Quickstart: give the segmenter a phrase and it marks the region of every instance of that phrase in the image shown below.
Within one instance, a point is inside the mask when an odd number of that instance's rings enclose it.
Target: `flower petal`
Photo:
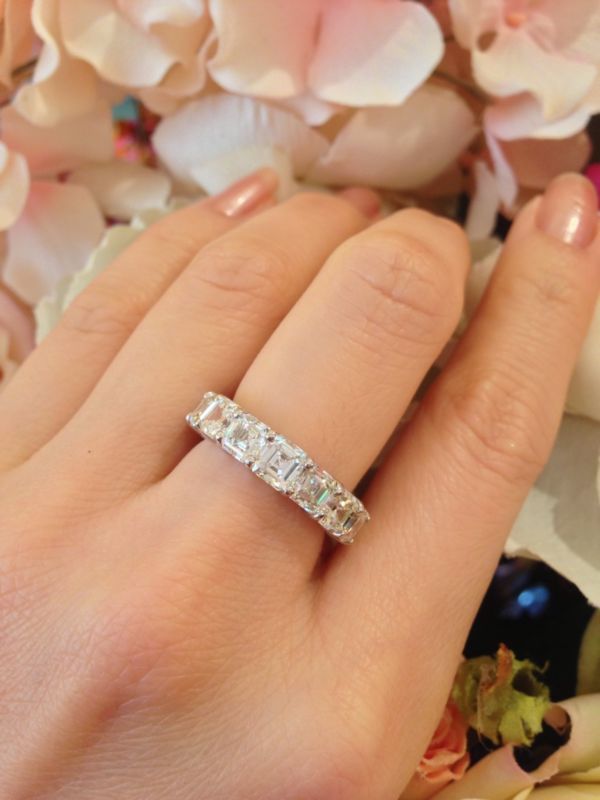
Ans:
[[[264,167],[270,167],[276,171],[279,177],[277,194],[279,200],[286,199],[297,191],[298,187],[294,179],[293,165],[289,154],[278,148],[267,146],[251,146],[243,148],[239,148],[192,168],[191,174],[196,183],[208,194],[215,194],[222,191],[235,182],[258,169]]]
[[[421,4],[407,0],[391,3],[387,0],[346,0],[342,3],[324,3],[317,48],[309,70],[308,84],[317,96],[326,101],[352,106],[379,106],[400,104],[428,78],[442,58],[444,49],[442,33],[433,15]]]
[[[62,40],[59,17],[59,0],[48,0],[44,2],[34,0],[32,12],[32,22],[36,32],[44,44],[37,62],[32,82],[24,84],[16,95],[14,102],[19,112],[35,124],[44,126],[57,124],[62,119],[87,113],[98,103],[98,83],[96,75],[89,65],[71,58],[65,50]]]
[[[116,10],[112,0],[60,0],[60,23],[65,46],[70,54],[92,65],[101,77],[109,82],[130,87],[152,86],[158,84],[176,60],[158,36],[151,32],[147,32],[132,24],[130,20]]]
[[[444,171],[468,145],[477,132],[474,115],[466,104],[455,92],[432,85],[426,85],[413,94],[403,105],[395,108],[376,108],[357,111],[337,137],[328,152],[310,171],[309,180],[340,185],[362,184],[395,189],[413,189],[427,184]]]
[[[90,161],[106,161],[112,159],[114,150],[113,133],[110,108],[107,103],[101,103],[93,110],[83,115],[68,119],[50,127],[38,127],[25,118],[13,107],[6,107],[0,114],[0,123],[3,139],[8,146],[23,154],[27,159],[32,174],[39,176],[50,176],[66,171]]]
[[[69,183],[87,187],[96,200],[101,210],[106,216],[119,220],[129,220],[139,212],[148,209],[165,208],[171,189],[171,182],[167,175],[159,170],[138,164],[118,161],[103,165],[92,164],[84,166],[72,172],[68,179]]]
[[[304,93],[308,66],[313,51],[322,0],[302,0],[298,2],[283,2],[275,0],[210,0],[210,10],[218,37],[218,49],[208,67],[214,80],[227,91],[273,98],[287,98]]]
[[[482,33],[496,29],[500,21],[503,12],[504,0],[448,0],[448,5],[450,12],[455,37],[463,47],[471,49],[475,47],[478,39]]]
[[[567,400],[567,407],[572,413],[589,417],[600,423],[600,301],[596,307],[594,315],[578,359],[572,379]]]
[[[290,155],[295,175],[302,176],[313,162],[327,150],[328,142],[324,137],[310,128],[290,112],[264,104],[251,98],[221,94],[207,97],[187,104],[170,117],[163,119],[154,133],[153,142],[158,156],[171,174],[186,187],[192,189],[197,188],[198,184],[193,172],[209,162],[245,148],[254,147],[275,147]]]
[[[535,95],[542,105],[545,121],[551,121],[565,116],[574,110],[585,97],[597,77],[597,66],[569,59],[558,53],[542,49],[523,29],[507,31],[501,31],[487,50],[476,49],[473,53],[473,67],[475,78],[484,89],[495,96],[504,97],[528,91]]]
[[[496,177],[483,160],[477,160],[474,166],[475,191],[471,198],[465,225],[466,232],[470,239],[481,240],[489,236],[494,229],[500,205],[500,196]]]
[[[4,282],[21,298],[29,303],[34,303],[42,296],[50,292],[63,276],[73,273],[82,266],[100,239],[105,227],[103,218],[95,202],[87,189],[77,186],[52,183],[37,182],[32,185],[24,211],[16,223],[7,233],[8,247],[3,273]]]
[[[576,585],[592,604],[600,607],[600,502],[598,482],[600,455],[600,424],[580,417],[565,416],[550,461],[529,496],[514,526],[507,547],[508,554],[539,558]]]
[[[496,138],[506,141],[525,138],[548,139],[563,139],[581,132],[588,124],[591,114],[596,112],[595,96],[588,96],[583,104],[568,115],[550,123],[545,122],[542,105],[532,94],[525,93],[495,102],[484,111],[485,126]],[[600,112],[600,91],[598,101],[598,109]],[[600,90],[600,80],[598,86]]]
[[[0,230],[4,230],[13,224],[21,214],[25,206],[30,186],[30,180],[29,171],[26,159],[22,155],[10,151],[4,143],[0,141]]]
[[[153,25],[159,23],[181,27],[192,25],[205,14],[205,5],[204,0],[115,0],[118,10],[140,28],[147,29]]]

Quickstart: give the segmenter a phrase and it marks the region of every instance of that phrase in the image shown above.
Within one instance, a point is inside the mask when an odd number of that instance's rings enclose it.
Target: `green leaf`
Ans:
[[[600,611],[596,611],[592,617],[585,632],[582,642],[579,657],[578,672],[577,695],[587,694],[600,693]]]
[[[501,645],[495,657],[485,656],[464,661],[459,668],[452,694],[453,699],[470,726],[496,744],[530,745],[541,730],[544,717],[551,704],[549,690],[540,679],[542,670],[530,661],[520,661],[506,646]]]

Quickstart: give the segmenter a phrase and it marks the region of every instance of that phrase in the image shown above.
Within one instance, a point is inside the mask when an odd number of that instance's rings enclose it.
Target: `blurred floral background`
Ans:
[[[387,211],[416,204],[462,221],[472,243],[473,265],[467,288],[465,319],[471,314],[493,270],[511,219],[519,208],[563,171],[584,172],[600,187],[600,73],[600,0],[219,0],[0,0],[0,392],[33,346],[51,330],[72,298],[154,219],[202,195],[215,193],[253,169],[267,164],[279,172],[281,198],[306,188],[365,184],[381,190]],[[494,655],[502,642],[521,657],[549,667],[540,679],[557,701],[581,691],[600,692],[600,625],[592,610],[600,606],[600,305],[574,376],[555,452],[517,521],[500,566],[473,629],[466,656]],[[500,670],[504,688],[524,673],[499,652],[485,669]],[[467,764],[458,757],[459,769],[435,773],[458,784]],[[440,740],[456,733],[455,712],[448,712]]]

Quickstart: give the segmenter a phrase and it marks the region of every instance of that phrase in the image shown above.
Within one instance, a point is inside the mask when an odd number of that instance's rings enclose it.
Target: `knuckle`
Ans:
[[[251,312],[258,309],[263,313],[273,307],[273,299],[285,291],[291,267],[289,256],[271,243],[255,237],[246,237],[242,240],[215,244],[206,248],[200,260],[190,271],[190,279],[195,283],[194,290],[199,288],[205,302],[220,307],[224,307],[233,312]]]
[[[377,343],[382,339],[406,342],[410,350],[419,353],[440,345],[450,336],[459,319],[463,298],[462,287],[423,242],[406,235],[393,232],[380,232],[363,237],[358,237],[347,245],[342,289],[344,305],[354,317],[360,316],[357,328],[366,341],[373,340]]]
[[[477,376],[469,381],[453,380],[453,386],[445,385],[441,394],[444,404],[448,403],[450,413],[444,410],[444,417],[448,425],[452,425],[475,467],[516,485],[528,485],[534,482],[544,466],[549,454],[551,439],[548,422],[545,418],[543,407],[535,393],[520,376],[510,376],[496,369]]]
[[[510,289],[512,297],[528,304],[535,303],[535,307],[543,309],[545,320],[550,314],[555,318],[556,314],[563,318],[572,319],[579,313],[582,295],[581,282],[578,278],[577,272],[571,265],[557,264],[552,264],[543,269],[538,268],[521,270],[514,277]],[[532,265],[537,266],[538,262],[533,260]]]
[[[79,295],[67,309],[61,321],[61,326],[71,332],[79,334],[103,337],[109,337],[117,335],[128,335],[133,329],[136,317],[135,304],[133,298],[125,299],[114,291],[96,286],[92,290]]]

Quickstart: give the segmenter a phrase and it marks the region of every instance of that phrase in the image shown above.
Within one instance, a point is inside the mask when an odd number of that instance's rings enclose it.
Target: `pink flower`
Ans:
[[[183,99],[198,93],[205,83],[205,48],[209,43],[210,23],[203,0],[170,0],[166,2],[149,2],[145,0],[36,0],[32,12],[33,25],[43,45],[32,83],[22,88],[16,100],[19,110],[36,124],[51,125],[63,118],[76,116],[90,111],[96,104],[104,83],[113,84],[141,97],[147,106],[160,113],[169,113]]]
[[[399,105],[427,79],[442,58],[443,42],[440,28],[431,13],[420,3],[409,0],[250,0],[210,0],[210,8],[218,40],[218,50],[208,66],[213,77],[223,88],[233,92],[277,99],[314,97],[326,102],[352,106]]]
[[[600,60],[600,6],[596,0],[449,0],[455,35],[461,44],[472,51],[472,67],[477,82],[488,92],[496,97],[505,98],[526,93],[533,96],[541,108],[543,119],[548,122],[562,118],[570,114],[585,101],[598,79]]]
[[[461,779],[469,766],[470,758],[467,749],[467,735],[468,725],[454,704],[450,701],[444,711],[442,718],[409,786],[401,796],[401,800],[424,800],[437,792],[450,783]]]

